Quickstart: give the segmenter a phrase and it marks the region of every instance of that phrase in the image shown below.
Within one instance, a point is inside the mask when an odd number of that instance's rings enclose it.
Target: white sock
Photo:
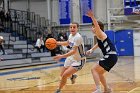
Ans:
[[[99,89],[100,91],[101,88],[99,84],[97,87],[96,85],[96,89]]]

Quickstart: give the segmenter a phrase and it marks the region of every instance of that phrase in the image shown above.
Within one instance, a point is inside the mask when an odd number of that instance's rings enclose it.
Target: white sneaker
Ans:
[[[112,89],[110,88],[108,88],[107,91],[102,92],[104,93],[112,93]]]
[[[99,89],[97,89],[93,92],[91,93],[101,93],[103,92]]]

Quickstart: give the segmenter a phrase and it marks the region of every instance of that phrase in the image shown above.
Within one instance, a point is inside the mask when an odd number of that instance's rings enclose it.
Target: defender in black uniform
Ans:
[[[104,27],[103,23],[99,21],[97,23],[97,21],[94,16],[92,12],[93,11],[88,11],[87,16],[91,18],[93,22],[94,27],[92,27],[92,32],[96,35],[97,39],[97,44],[94,45],[91,49],[86,52],[86,54],[88,54],[92,53],[95,49],[99,47],[101,50],[104,56],[103,58],[99,60],[99,61],[92,69],[92,73],[96,86],[96,90],[92,93],[111,93],[111,89],[109,87],[106,82],[106,80],[103,74],[107,71],[109,72],[112,67],[116,64],[118,57],[117,59],[117,55],[115,47],[111,41],[104,32]],[[100,82],[101,82],[104,87],[104,92],[101,91]]]

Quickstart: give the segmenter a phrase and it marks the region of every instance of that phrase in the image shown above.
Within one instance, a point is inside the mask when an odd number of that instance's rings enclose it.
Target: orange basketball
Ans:
[[[52,50],[56,48],[57,46],[57,41],[53,38],[48,38],[45,43],[45,46],[50,50]]]

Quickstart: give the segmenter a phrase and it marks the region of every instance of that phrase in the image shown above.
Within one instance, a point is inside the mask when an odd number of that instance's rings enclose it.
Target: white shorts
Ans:
[[[75,60],[71,57],[67,57],[65,61],[64,66],[66,68],[70,66],[74,67],[76,70],[81,70],[84,65],[86,62],[86,58],[79,61]]]

